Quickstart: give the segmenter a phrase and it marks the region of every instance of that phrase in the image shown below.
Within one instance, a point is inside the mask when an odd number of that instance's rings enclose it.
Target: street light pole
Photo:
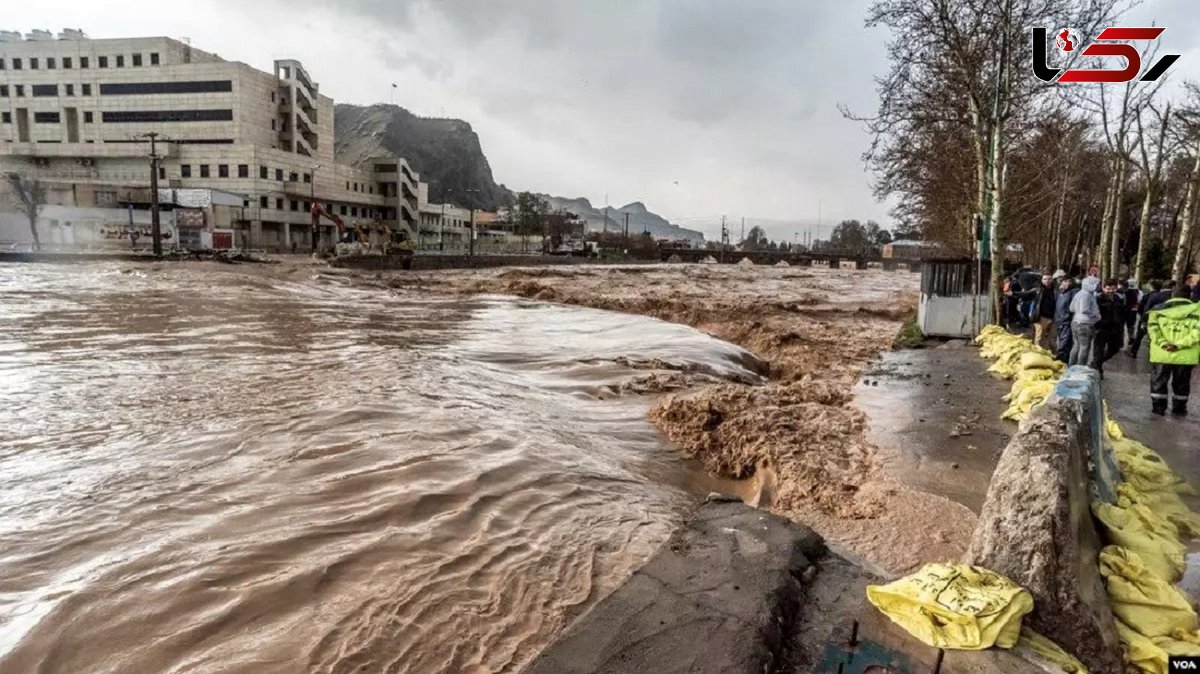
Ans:
[[[158,190],[159,158],[156,151],[156,141],[159,134],[155,131],[147,134],[150,140],[151,179],[150,183],[151,199],[151,214],[153,249],[153,254],[157,257],[162,257],[162,239]]]
[[[316,253],[319,236],[320,228],[320,220],[319,211],[315,199],[315,186],[317,170],[321,168],[320,163],[313,166],[310,178],[310,212],[312,215],[311,237],[310,247],[312,253]]]

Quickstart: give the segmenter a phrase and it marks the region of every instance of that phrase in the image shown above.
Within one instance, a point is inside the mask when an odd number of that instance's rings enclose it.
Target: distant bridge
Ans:
[[[741,251],[733,250],[717,251],[702,249],[669,248],[661,250],[661,260],[668,263],[674,255],[680,262],[697,263],[711,256],[720,263],[736,264],[747,258],[757,265],[773,265],[785,260],[790,266],[826,266],[835,268],[852,266],[856,269],[865,269],[877,265],[889,270],[904,269],[914,271],[918,270],[922,260],[918,258],[878,258],[831,253],[780,251]]]

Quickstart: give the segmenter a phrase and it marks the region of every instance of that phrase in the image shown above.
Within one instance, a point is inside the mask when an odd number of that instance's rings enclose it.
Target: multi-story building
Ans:
[[[81,32],[66,30],[55,37],[47,32],[0,32],[0,173],[19,173],[43,186],[46,204],[69,209],[144,209],[149,201],[150,147],[146,134],[157,133],[159,189],[208,189],[241,196],[242,206],[225,224],[196,217],[174,219],[180,239],[224,248],[236,241],[253,248],[306,250],[310,244],[311,203],[315,200],[347,223],[375,220],[389,226],[395,238],[416,238],[419,216],[416,175],[402,158],[382,154],[353,167],[334,161],[334,106],[298,60],[276,60],[271,73],[226,60],[171,38],[89,39]],[[323,223],[320,245],[333,243],[333,225]]]

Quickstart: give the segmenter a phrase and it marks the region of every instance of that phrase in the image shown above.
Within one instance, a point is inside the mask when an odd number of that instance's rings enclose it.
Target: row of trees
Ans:
[[[1075,264],[1099,266],[1106,277],[1126,272],[1143,282],[1152,277],[1181,277],[1197,265],[1195,226],[1200,175],[1200,90],[1194,85],[1174,88],[1181,93],[1169,97],[1163,79],[1110,84],[1048,84],[1033,76],[1034,27],[1049,28],[1046,48],[1055,67],[1120,68],[1123,62],[1076,63],[1082,48],[1066,52],[1055,46],[1054,35],[1068,25],[1083,42],[1117,21],[1129,4],[1124,0],[877,0],[868,11],[867,26],[887,26],[893,32],[887,48],[892,68],[879,79],[879,108],[870,116],[845,115],[862,122],[873,138],[865,157],[874,174],[877,197],[895,199],[897,223],[953,250],[969,254],[975,246],[977,216],[987,232],[986,248],[1002,252],[1008,243],[1021,243],[1027,263],[1067,268]],[[1157,60],[1154,53],[1142,53],[1143,73]],[[1002,265],[993,265],[993,290],[998,289]]]

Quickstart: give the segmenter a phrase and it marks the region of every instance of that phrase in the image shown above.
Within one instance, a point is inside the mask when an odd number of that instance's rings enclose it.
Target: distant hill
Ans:
[[[429,198],[432,203],[446,202],[492,211],[512,205],[515,201],[513,191],[496,182],[477,135],[469,124],[463,120],[419,117],[398,105],[378,104],[367,106],[339,104],[335,108],[335,156],[340,163],[355,164],[383,150],[405,158],[423,181],[430,183]],[[629,230],[631,234],[647,231],[658,238],[704,240],[701,233],[671,224],[664,218],[648,210],[642,202],[634,202],[621,207],[608,209],[607,226],[608,231],[624,231],[624,213],[629,213]],[[591,231],[602,231],[606,228],[604,206],[595,207],[585,198],[572,199],[543,195],[554,209],[565,209],[587,220]]]
[[[687,239],[698,242],[703,241],[704,237],[700,232],[683,228],[648,210],[642,202],[635,202],[619,207],[609,207],[606,217],[604,206],[594,207],[588,199],[580,197],[571,199],[546,195],[540,195],[546,198],[552,209],[563,209],[571,212],[586,220],[590,231],[598,231],[623,232],[625,227],[625,213],[629,214],[629,234],[639,234],[646,231],[656,238],[665,238],[673,240]]]
[[[513,194],[502,185],[496,183],[478,137],[467,122],[455,119],[421,118],[398,106],[381,104],[362,106],[340,104],[335,106],[335,156],[340,163],[354,164],[383,149],[405,158],[423,181],[430,183],[430,201],[437,204],[446,201],[466,207],[495,210],[511,203]]]

